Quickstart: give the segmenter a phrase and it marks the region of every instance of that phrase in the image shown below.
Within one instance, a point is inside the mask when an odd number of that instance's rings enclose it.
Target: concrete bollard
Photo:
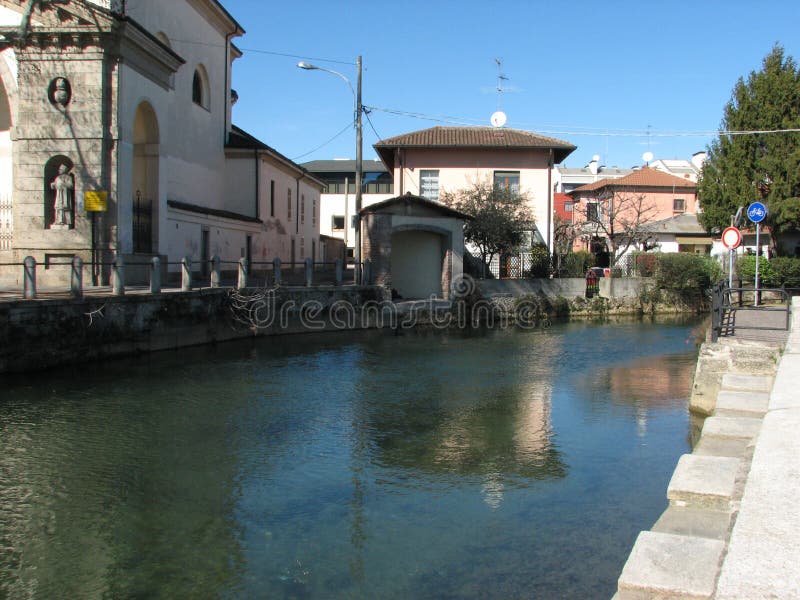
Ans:
[[[282,264],[280,258],[276,257],[273,260],[273,277],[275,286],[280,286],[282,282]]]
[[[312,258],[309,257],[305,259],[305,287],[313,287],[313,276],[314,262]]]
[[[150,292],[153,294],[157,294],[161,292],[161,266],[159,257],[153,257],[151,260],[150,285]]]
[[[211,265],[210,286],[213,288],[219,288],[221,284],[221,259],[218,255],[214,255],[211,260]]]
[[[24,259],[23,294],[24,299],[36,299],[36,262],[34,258],[29,256]]]
[[[117,254],[112,261],[111,267],[112,271],[111,275],[112,281],[112,294],[116,296],[121,296],[125,294],[125,284],[124,261],[121,254]]]
[[[238,270],[237,289],[243,289],[247,287],[248,279],[248,274],[249,266],[246,258],[242,257],[244,258],[240,258],[238,265]]]
[[[192,267],[191,258],[188,256],[184,256],[181,262],[182,273],[181,284],[181,291],[191,291],[192,287]]]
[[[70,288],[70,293],[73,298],[81,298],[83,295],[83,260],[78,256],[74,256],[71,265]]]
[[[335,261],[335,285],[341,285],[343,281],[343,262],[340,258]]]
[[[370,285],[371,277],[372,266],[372,262],[368,259],[364,261],[363,268],[361,285]]]

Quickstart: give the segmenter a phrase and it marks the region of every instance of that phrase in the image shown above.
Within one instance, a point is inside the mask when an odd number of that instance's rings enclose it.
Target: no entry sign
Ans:
[[[723,231],[722,236],[722,242],[726,248],[730,249],[734,249],[741,245],[742,239],[742,235],[739,229],[735,227],[728,227]]]

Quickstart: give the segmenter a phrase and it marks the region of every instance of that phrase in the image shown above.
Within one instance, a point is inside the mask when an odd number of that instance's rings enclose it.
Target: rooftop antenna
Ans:
[[[498,94],[497,103],[497,111],[492,114],[490,120],[493,127],[498,128],[503,126],[507,120],[507,116],[501,109],[502,94],[504,90],[503,87],[503,82],[510,80],[507,76],[503,74],[502,67],[502,59],[498,58],[494,58],[498,71],[497,85],[496,89]]]

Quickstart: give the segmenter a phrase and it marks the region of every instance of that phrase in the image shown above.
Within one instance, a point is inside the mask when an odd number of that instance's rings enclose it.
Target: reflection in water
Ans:
[[[526,597],[582,597],[609,596],[637,531],[650,526],[665,504],[664,491],[677,456],[686,451],[686,401],[695,351],[683,344],[691,324],[599,326],[572,324],[534,332],[511,331],[455,336],[411,333],[398,338],[377,333],[262,340],[111,363],[75,383],[71,372],[7,381],[0,409],[0,597],[155,597],[293,598]]]

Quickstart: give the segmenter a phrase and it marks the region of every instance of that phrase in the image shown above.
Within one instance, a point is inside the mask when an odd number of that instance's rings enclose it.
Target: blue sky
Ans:
[[[568,141],[579,147],[563,164],[582,167],[597,153],[605,165],[627,167],[642,163],[642,154],[649,149],[658,158],[687,158],[708,145],[712,136],[663,135],[714,131],[719,127],[723,108],[737,79],[757,68],[776,42],[800,60],[800,3],[795,0],[706,0],[665,2],[545,2],[401,1],[397,2],[221,0],[248,33],[234,42],[246,52],[235,64],[233,86],[241,97],[235,108],[233,122],[296,161],[355,157],[355,135],[352,127],[318,150],[352,121],[353,97],[344,82],[331,74],[297,69],[298,58],[255,51],[292,54],[347,75],[355,87],[356,66],[318,60],[322,58],[352,63],[359,54],[363,56],[363,105],[430,116],[426,120],[373,109],[370,115],[375,130],[364,120],[364,158],[376,158],[372,145],[376,140],[436,125],[486,124],[498,105],[496,59],[501,57],[508,90],[502,97],[502,109],[509,116],[506,126],[534,131]]]

